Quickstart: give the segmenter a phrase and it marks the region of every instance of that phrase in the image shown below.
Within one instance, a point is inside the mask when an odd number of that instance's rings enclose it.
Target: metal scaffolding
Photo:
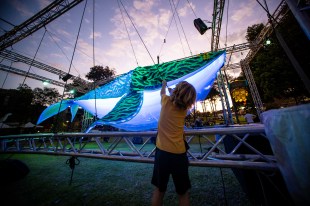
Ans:
[[[119,132],[83,133],[50,133],[0,136],[0,145],[1,143],[0,153],[18,153],[35,154],[58,155],[81,157],[134,162],[153,163],[154,159],[155,145],[153,140],[156,136],[156,131],[148,131],[146,132]],[[254,126],[247,126],[243,127],[239,126],[218,128],[213,128],[194,130],[185,130],[185,136],[190,148],[187,152],[189,160],[191,166],[211,167],[236,168],[267,171],[274,171],[278,170],[277,162],[274,154],[263,150],[261,146],[256,145],[251,140],[263,139],[268,143],[263,124],[258,124]],[[140,137],[144,140],[139,144],[134,143],[134,137]],[[229,146],[231,149],[226,149],[224,145]]]
[[[4,50],[5,48],[9,47],[40,29],[69,10],[84,0],[55,0],[50,4],[42,10],[21,24],[17,26],[16,26],[11,30],[5,33],[4,35],[0,36],[0,51]]]

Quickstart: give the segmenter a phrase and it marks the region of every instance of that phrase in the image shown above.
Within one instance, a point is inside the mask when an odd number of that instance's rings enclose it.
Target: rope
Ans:
[[[72,46],[74,45],[69,42],[65,40],[56,34],[50,31],[49,31],[52,35],[57,37],[57,38],[70,46],[71,46],[74,47]],[[78,48],[75,49],[78,50],[78,51],[91,59],[92,59],[94,58],[82,50]],[[103,64],[103,63],[97,60],[95,60],[101,64]]]
[[[117,1],[119,8],[121,13],[122,19],[124,23],[127,34],[130,41],[131,47],[137,64],[137,66],[139,66],[137,58],[134,50],[130,36],[127,28],[126,23],[123,16],[123,13],[120,6],[119,1]]]
[[[69,185],[71,185],[73,177],[74,169],[75,169],[75,165],[79,165],[80,164],[80,160],[78,160],[78,158],[73,156],[69,158],[66,162],[66,164],[68,164],[71,170],[71,175]]]
[[[173,16],[173,20],[174,19],[178,34],[181,44],[184,56],[186,56],[185,53],[185,52],[182,41],[179,30],[177,24],[176,20]],[[172,6],[171,1],[169,0],[170,6],[172,11],[173,10],[174,10]]]
[[[185,32],[182,24],[179,16],[174,3],[172,0],[173,5],[179,20],[183,33],[187,43],[188,47],[190,51],[191,56],[192,54],[192,52],[189,45]]]
[[[225,200],[225,205],[227,206],[228,204],[227,203],[226,192],[224,180],[222,170],[222,168],[220,168],[221,177],[222,181],[222,186]]]
[[[22,87],[24,87],[25,81],[29,74],[31,68],[34,61],[34,59],[35,59],[40,47],[42,42],[44,38],[46,33],[46,28],[42,37],[38,47],[32,60],[26,75],[21,86]]]
[[[228,0],[227,9],[226,22],[226,32],[225,43],[225,47],[227,47],[227,31],[228,29],[227,30],[228,26],[228,20],[229,18],[228,17],[229,13],[228,15],[229,7],[229,0]]]
[[[198,18],[195,12],[192,7],[190,2],[188,1],[190,0],[187,0],[188,3],[190,7],[196,18]]]
[[[56,45],[61,51],[68,61],[70,61],[70,60],[63,50],[59,45],[55,39],[54,38],[51,32],[47,30],[47,32],[48,34]],[[76,72],[80,75],[79,71],[78,71],[74,65],[72,65]]]
[[[148,53],[154,64],[155,65],[156,64],[151,55],[144,42],[138,31],[133,22],[126,9],[123,4],[121,0],[120,1],[120,2],[124,9],[128,17],[137,33],[144,46]]]
[[[77,44],[79,37],[81,27],[82,23],[86,8],[87,2],[87,0],[85,1],[85,5],[84,7],[82,16],[79,27],[77,37],[75,43],[73,52],[72,57],[70,63],[68,74],[70,73],[71,69],[72,63],[74,56]],[[56,122],[55,125],[58,125],[58,122],[60,110],[64,96],[64,94],[68,79],[67,81],[66,79],[65,83],[62,96],[61,99],[59,107],[56,118]],[[57,126],[54,126],[53,131],[54,133],[57,132]]]
[[[93,0],[93,67],[95,67],[95,0]],[[94,81],[94,86],[95,102],[95,120],[97,120],[97,107],[96,102],[97,104],[96,99],[97,99],[96,96],[97,91],[96,90],[96,85]]]
[[[170,22],[169,26],[164,39],[164,42],[163,42],[158,55],[159,57],[162,50],[164,43],[166,43],[166,39],[171,26],[173,20],[174,18],[175,12],[172,8],[173,13],[172,18]],[[178,0],[176,8],[177,7],[178,7],[180,0]]]
[[[9,72],[7,72],[6,76],[1,87],[2,90],[4,86],[4,85],[6,82]],[[10,70],[11,68],[13,63],[12,60],[9,68]]]

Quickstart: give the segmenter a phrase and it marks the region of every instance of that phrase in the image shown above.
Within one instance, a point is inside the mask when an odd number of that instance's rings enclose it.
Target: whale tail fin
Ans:
[[[70,108],[72,116],[71,121],[73,120],[76,114],[78,109],[78,105],[73,104],[73,101],[71,100],[62,100],[62,101],[49,106],[42,112],[37,122],[37,125],[49,118],[55,115],[56,115],[61,112],[68,108],[70,105]]]

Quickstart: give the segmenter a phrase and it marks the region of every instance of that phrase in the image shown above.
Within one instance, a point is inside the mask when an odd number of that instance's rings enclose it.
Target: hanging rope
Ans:
[[[73,156],[69,158],[66,162],[66,164],[68,164],[71,170],[71,175],[69,185],[71,185],[73,177],[74,169],[75,169],[75,165],[79,165],[80,164],[80,160],[78,160],[78,158]]]
[[[186,56],[185,53],[185,52],[182,41],[179,30],[177,24],[177,22],[175,18],[173,18],[177,29],[178,34],[181,44],[184,56]],[[170,6],[172,11],[174,11],[173,7],[170,0],[169,0]]]
[[[44,33],[42,37],[38,47],[32,60],[26,75],[21,86],[22,87],[24,87],[25,81],[28,76],[33,63],[35,59],[40,47],[46,33],[46,29],[45,28]]]
[[[188,4],[190,7],[192,11],[196,18],[198,18],[193,8],[192,7],[190,2],[188,1],[190,0],[187,0]]]
[[[73,47],[74,45],[65,40],[56,34],[50,31],[49,32],[49,33],[56,37],[60,40],[67,44],[68,44],[68,45]],[[78,48],[76,48],[76,50],[83,54],[92,60],[93,60],[93,59],[92,55],[90,55],[82,50]],[[97,64],[99,62],[100,64],[104,64],[102,63],[98,60],[96,60]]]
[[[192,52],[187,39],[184,29],[179,16],[175,6],[174,2],[172,1],[174,8],[175,11],[178,17],[179,21],[180,24],[184,35],[186,41],[191,55],[192,55]]]
[[[55,39],[54,38],[51,32],[46,29],[47,33],[51,38],[56,45],[61,51],[68,61],[70,62],[70,60],[63,50],[59,45]],[[78,71],[74,65],[72,65],[76,72],[80,75],[79,71]]]
[[[175,11],[176,10],[172,9],[173,14],[171,20],[167,31],[163,42],[159,52],[158,56],[160,56],[164,43],[166,43],[166,39],[172,24],[173,18],[174,20]],[[178,7],[180,0],[178,0],[176,7]]]
[[[6,82],[9,72],[7,72],[6,76],[1,87],[2,90],[4,86],[4,85]],[[10,70],[11,68],[13,63],[12,60],[9,68]]]
[[[76,49],[77,44],[79,37],[81,27],[82,23],[86,8],[87,2],[87,0],[85,2],[85,3],[82,16],[81,19],[79,27],[78,32],[75,43],[73,52],[69,67],[68,74],[70,73],[73,60]],[[55,125],[58,125],[58,122],[60,110],[64,96],[64,94],[68,79],[67,81],[66,79],[65,83],[62,96],[61,99],[59,107],[56,118],[56,122]],[[54,126],[53,131],[53,133],[57,133],[57,126]]]
[[[139,66],[137,58],[133,47],[132,42],[130,37],[129,32],[127,28],[127,26],[123,16],[123,13],[120,6],[119,1],[117,1],[118,3],[119,8],[121,13],[122,19],[124,23],[127,34],[130,41],[131,47],[137,64],[137,66]]]
[[[226,30],[225,43],[225,47],[227,47],[227,34],[228,28],[227,30],[228,26],[228,21],[229,17],[228,19],[229,11],[229,0],[228,1],[227,8],[226,21]]]
[[[126,13],[133,26],[137,33],[144,46],[148,53],[150,57],[154,64],[154,65],[156,64],[151,55],[144,42],[138,31],[133,22],[126,9],[123,4],[121,0],[120,1],[120,2]]]
[[[192,7],[191,2],[190,4],[189,0],[186,1],[188,2],[190,9],[191,7],[191,9],[193,13],[197,20],[198,17],[195,12],[193,8]],[[209,37],[205,35],[209,43],[210,46],[211,44],[211,42],[209,38],[207,38]],[[206,21],[208,23],[212,23],[212,22],[208,20],[203,20]]]
[[[95,0],[93,0],[93,67],[95,67]],[[96,90],[96,84],[94,81],[94,85],[95,101],[95,119],[96,121],[98,117],[97,114],[97,104],[96,106],[97,101],[95,100],[97,100],[96,95],[97,91]]]

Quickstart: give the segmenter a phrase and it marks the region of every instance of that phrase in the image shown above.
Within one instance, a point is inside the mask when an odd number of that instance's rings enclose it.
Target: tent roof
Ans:
[[[0,123],[0,128],[12,128],[12,127],[6,124],[2,123]]]
[[[40,128],[44,126],[39,126],[34,124],[30,122],[27,123],[22,127],[26,128],[30,128],[35,127]]]

